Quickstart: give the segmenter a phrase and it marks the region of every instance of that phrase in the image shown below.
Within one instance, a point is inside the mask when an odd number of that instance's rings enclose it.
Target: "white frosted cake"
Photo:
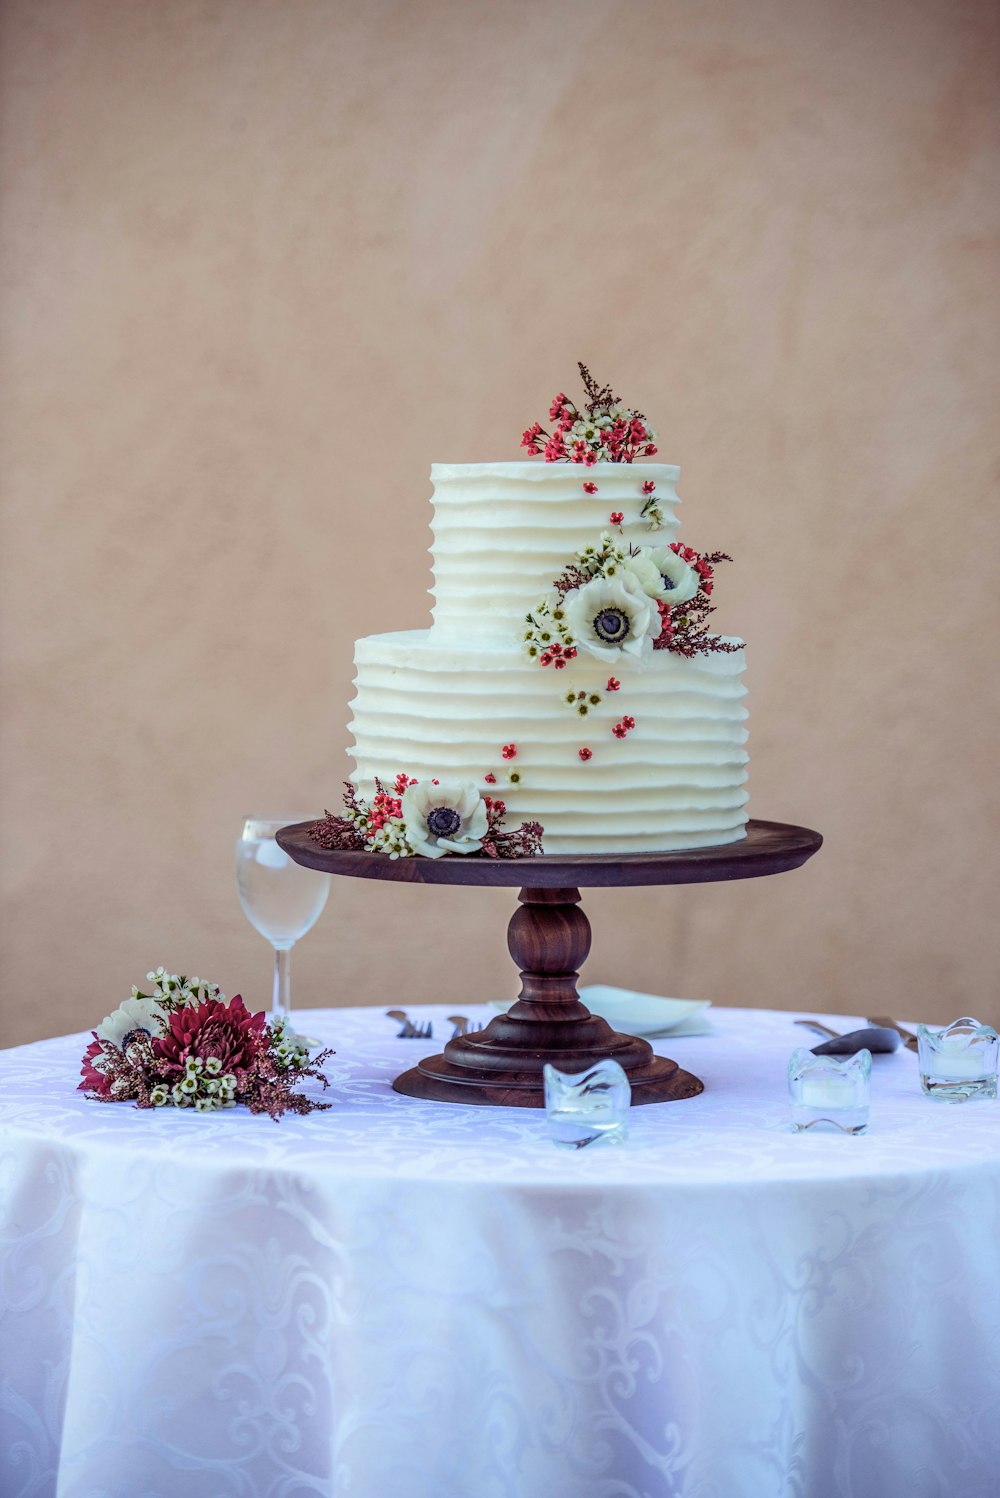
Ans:
[[[734,842],[745,835],[747,793],[742,641],[711,635],[703,628],[717,555],[703,558],[676,542],[677,467],[653,462],[575,460],[433,465],[433,622],[431,628],[370,636],[356,642],[356,694],[352,706],[354,784],[365,799],[401,772],[424,786],[466,784],[505,804],[508,824],[540,823],[543,853],[613,853],[688,849]]]

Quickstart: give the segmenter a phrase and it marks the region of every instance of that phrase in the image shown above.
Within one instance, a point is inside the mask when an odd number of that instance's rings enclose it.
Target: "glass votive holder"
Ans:
[[[631,1086],[621,1065],[612,1059],[603,1059],[583,1073],[570,1074],[561,1072],[550,1064],[544,1065],[545,1108],[549,1137],[557,1145],[576,1149],[598,1143],[616,1145],[625,1143],[628,1136],[628,1115],[631,1102]]]
[[[917,1026],[919,1067],[922,1088],[925,1094],[939,1101],[951,1102],[996,1099],[1000,1040],[996,1030],[971,1017],[962,1017],[943,1029],[933,1030],[922,1024]]]
[[[863,1049],[848,1057],[817,1055],[805,1048],[798,1048],[791,1055],[788,1066],[788,1079],[792,1132],[833,1132],[855,1135],[865,1133],[868,1129],[870,1106],[870,1082],[872,1059],[870,1051]]]

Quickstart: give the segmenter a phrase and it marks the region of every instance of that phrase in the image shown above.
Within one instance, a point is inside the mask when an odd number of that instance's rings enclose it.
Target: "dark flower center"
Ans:
[[[150,1038],[151,1032],[141,1027],[136,1027],[125,1034],[122,1038],[120,1045],[121,1050],[124,1054],[130,1045],[137,1040]]]
[[[604,608],[592,620],[595,635],[604,643],[619,644],[626,640],[631,632],[631,622],[629,617],[624,611],[614,608]]]
[[[674,580],[670,578],[667,574],[661,573],[663,583],[666,589],[670,590],[675,588],[676,584]]]
[[[458,831],[461,825],[461,819],[458,813],[452,808],[445,806],[435,807],[428,815],[427,820],[428,831],[435,837],[451,837]]]

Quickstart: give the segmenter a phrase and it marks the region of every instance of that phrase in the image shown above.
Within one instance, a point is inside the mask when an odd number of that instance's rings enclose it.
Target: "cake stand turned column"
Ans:
[[[508,928],[508,946],[523,980],[519,998],[505,1014],[497,1016],[484,1030],[449,1041],[441,1054],[425,1058],[394,1081],[395,1090],[411,1097],[469,1104],[544,1107],[543,1067],[547,1062],[566,1072],[582,1072],[607,1056],[617,1061],[629,1075],[634,1103],[666,1101],[693,1096],[703,1090],[703,1084],[672,1061],[656,1057],[647,1041],[614,1032],[604,1019],[590,1013],[580,999],[576,987],[579,971],[590,949],[591,931],[576,888],[523,888]]]

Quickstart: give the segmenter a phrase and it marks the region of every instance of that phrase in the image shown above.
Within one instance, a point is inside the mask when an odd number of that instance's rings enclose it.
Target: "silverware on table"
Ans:
[[[482,1022],[472,1021],[467,1017],[462,1015],[451,1015],[446,1018],[454,1027],[451,1039],[455,1039],[464,1035],[481,1031],[483,1027]]]
[[[397,1034],[397,1038],[411,1038],[428,1039],[433,1037],[432,1022],[420,1023],[412,1022],[405,1011],[397,1009],[386,1010],[386,1016],[400,1022],[402,1027]]]
[[[901,1036],[906,1047],[915,1052],[918,1050],[918,1038],[913,1032],[906,1029],[889,1017],[869,1018],[869,1024],[886,1027],[894,1030]]]
[[[889,1053],[896,1050],[901,1043],[900,1035],[893,1028],[872,1023],[866,1027],[844,1033],[837,1032],[819,1021],[807,1019],[796,1019],[795,1023],[829,1037],[824,1043],[812,1048],[813,1055],[854,1055],[863,1048],[873,1053]]]

